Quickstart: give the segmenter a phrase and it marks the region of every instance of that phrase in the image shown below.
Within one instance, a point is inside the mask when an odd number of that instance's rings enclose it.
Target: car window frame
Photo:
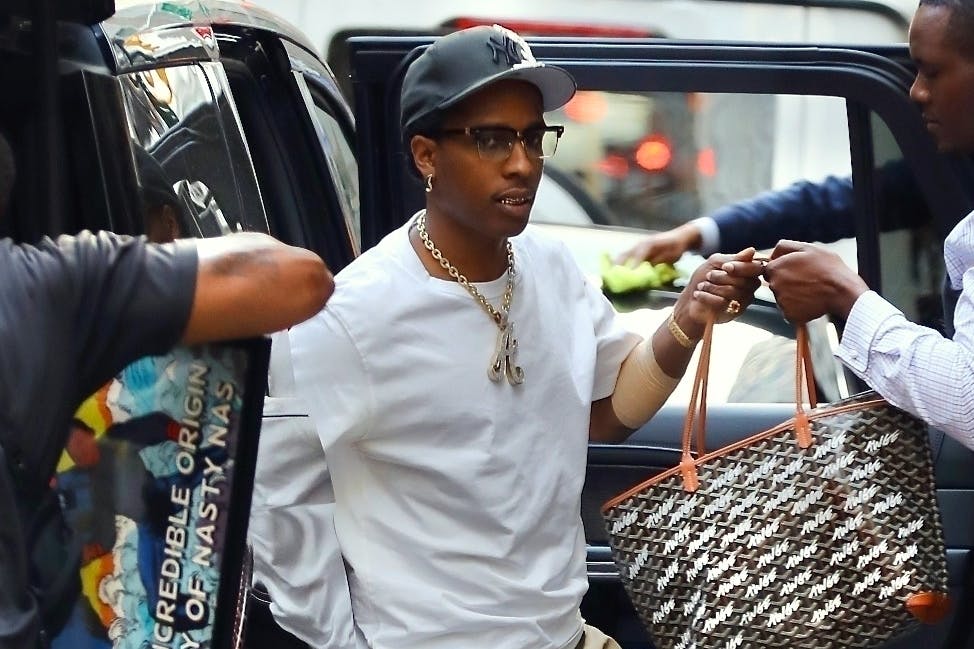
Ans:
[[[230,81],[241,116],[243,132],[250,138],[259,158],[256,164],[258,179],[271,184],[274,195],[268,195],[268,220],[271,234],[289,243],[311,249],[323,257],[331,270],[335,273],[355,257],[355,248],[337,198],[338,190],[329,172],[309,114],[294,76],[294,65],[288,49],[290,43],[277,35],[227,25],[219,28],[216,35],[221,47],[221,60]],[[345,124],[351,124],[351,111],[336,111]],[[288,197],[280,196],[282,186],[288,186]]]
[[[857,255],[863,260],[862,275],[867,282],[879,288],[878,244],[869,132],[869,110],[879,116],[891,130],[934,214],[955,215],[969,203],[971,191],[950,168],[950,161],[938,155],[908,95],[913,73],[906,64],[906,48],[877,47],[860,50],[809,44],[762,44],[677,42],[654,39],[614,39],[528,38],[537,60],[565,68],[574,76],[580,89],[627,92],[732,93],[838,97],[846,102],[850,161],[859,189],[855,207],[858,223]],[[406,152],[398,127],[399,91],[406,66],[433,40],[428,36],[390,37],[359,37],[350,40],[356,118],[359,122],[359,161],[362,186],[384,186],[384,192],[367,192],[362,195],[363,248],[374,244],[423,204],[422,188],[406,170]],[[634,436],[636,443],[652,443],[669,438],[665,418],[658,416]],[[685,410],[685,406],[667,404],[664,409]],[[834,336],[824,344],[834,345]]]
[[[574,75],[581,89],[677,92],[721,92],[835,96],[854,101],[872,109],[889,125],[903,154],[911,160],[913,170],[934,214],[955,214],[957,205],[968,203],[970,193],[942,158],[933,156],[934,148],[904,91],[912,80],[911,70],[884,55],[900,51],[889,47],[854,50],[831,46],[799,45],[730,45],[714,43],[615,39],[549,39],[528,39],[538,60],[561,66]],[[399,87],[403,71],[391,73],[396,80],[380,98],[370,85],[389,76],[389,60],[393,55],[402,69],[418,48],[433,42],[425,37],[389,37],[381,38],[354,38],[349,41],[355,63],[357,112],[370,120],[360,131],[359,154],[363,183],[382,180],[391,190],[382,196],[362,195],[362,224],[376,223],[375,232],[363,232],[363,247],[373,244],[401,220],[397,215],[410,212],[421,200],[421,189],[402,172],[403,149],[396,122],[387,123],[397,112]],[[870,284],[879,277],[867,262],[863,276]],[[850,138],[864,125],[850,122]],[[866,168],[868,161],[854,157],[851,164]],[[916,164],[916,160],[934,157],[934,164]]]

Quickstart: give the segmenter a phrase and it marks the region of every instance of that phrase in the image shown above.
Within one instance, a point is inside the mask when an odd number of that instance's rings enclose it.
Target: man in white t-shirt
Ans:
[[[335,493],[334,525],[346,561],[355,624],[369,646],[378,649],[565,649],[619,646],[581,620],[578,607],[587,587],[584,536],[579,512],[588,441],[620,441],[654,414],[681,377],[708,319],[729,320],[751,301],[761,269],[751,249],[734,256],[714,256],[697,271],[673,308],[672,318],[646,341],[623,329],[608,301],[587,282],[564,247],[526,226],[545,158],[553,155],[563,128],[545,124],[544,112],[560,107],[572,97],[576,84],[565,70],[536,62],[522,38],[496,26],[471,28],[441,38],[410,65],[403,83],[401,121],[416,169],[426,184],[427,207],[338,274],[335,294],[325,311],[290,332],[295,384],[310,413],[327,456]],[[733,258],[751,273],[731,278],[719,268]]]

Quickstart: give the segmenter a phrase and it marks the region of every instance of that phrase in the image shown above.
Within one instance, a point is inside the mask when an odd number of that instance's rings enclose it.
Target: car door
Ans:
[[[87,104],[91,115],[71,111],[78,125],[71,129],[72,145],[79,150],[131,151],[136,163],[137,194],[145,191],[140,159],[151,160],[167,178],[180,200],[186,222],[180,236],[210,236],[237,230],[266,231],[289,244],[304,246],[320,254],[337,273],[358,251],[357,170],[353,154],[354,128],[351,112],[330,71],[298,37],[265,15],[252,16],[243,9],[223,5],[202,13],[204,21],[172,5],[124,10],[98,28],[103,45],[112,55],[113,75],[94,69],[82,69],[71,75],[73,95]],[[85,185],[100,189],[81,205],[93,215],[108,214],[104,227],[126,233],[142,233],[145,224],[132,221],[129,214],[136,213],[124,156],[103,155],[99,166],[77,161]]]
[[[853,177],[855,234],[833,245],[870,284],[916,320],[936,325],[944,318],[937,297],[943,276],[942,237],[972,208],[970,160],[937,155],[907,94],[912,78],[906,46],[857,49],[807,45],[761,45],[625,40],[540,39],[531,45],[538,60],[562,66],[576,76],[585,105],[570,106],[548,117],[585,136],[564,146],[551,162],[589,188],[593,199],[613,210],[627,228],[552,226],[551,233],[566,240],[584,271],[598,265],[595,256],[636,240],[648,231],[665,229],[726,203],[803,179],[816,181],[827,175]],[[398,125],[398,95],[405,67],[430,40],[418,37],[363,37],[350,40],[361,186],[375,188],[361,195],[362,245],[368,247],[422,206],[422,188],[409,174]],[[590,445],[582,514],[587,539],[590,589],[583,604],[583,615],[631,648],[652,646],[621,589],[599,512],[605,500],[678,463],[680,435],[688,398],[679,388],[660,413],[621,446]],[[737,328],[715,341],[714,362],[721,366],[727,386],[708,406],[708,446],[714,449],[766,429],[792,415],[793,333],[777,312],[766,291]],[[969,521],[974,499],[974,455],[934,429],[930,435],[947,544],[952,598],[961,614],[916,631],[886,647],[974,647],[964,624],[972,593],[970,550],[974,543],[974,528]],[[813,343],[819,391],[830,401],[865,388],[831,358],[842,323],[817,322]],[[878,168],[896,162],[919,189],[919,202],[931,217],[892,225],[886,213],[894,207],[882,200]],[[663,290],[615,299],[615,305],[648,335],[676,294]],[[624,129],[635,122],[653,125],[628,134]],[[669,164],[680,159],[688,161],[681,172]],[[601,111],[603,124],[596,129],[592,117]],[[680,263],[692,265],[700,258],[686,257]],[[665,167],[669,176],[652,175]],[[665,132],[653,141],[657,126]]]
[[[271,234],[287,242],[314,250],[324,258],[333,272],[340,271],[359,251],[358,197],[358,173],[353,149],[355,135],[351,112],[330,70],[303,44],[290,40],[286,34],[223,23],[216,28],[216,38],[220,44],[221,60],[253,162]]]
[[[288,243],[309,248],[320,254],[337,273],[358,251],[358,204],[352,116],[332,74],[304,43],[277,23],[248,16],[241,7],[229,17],[199,6],[204,18],[192,23],[186,9],[170,4],[131,9],[93,27],[65,26],[71,55],[62,58],[59,117],[64,119],[65,142],[53,159],[64,158],[67,214],[63,224],[51,218],[28,220],[25,210],[18,210],[15,228],[26,237],[34,230],[52,234],[83,227],[152,236],[151,216],[162,203],[173,209],[175,227],[167,237],[212,236],[240,230],[268,232]],[[255,606],[247,625],[250,645],[304,646],[277,626],[266,607]],[[0,102],[0,114],[18,113],[17,125],[31,123],[30,101]],[[257,438],[249,435],[237,475],[252,476]],[[30,79],[31,67],[10,65],[15,57],[4,52],[3,79]],[[250,484],[248,476],[235,502],[234,525],[245,523]],[[233,557],[242,556],[244,535],[234,532]],[[60,187],[51,173],[41,175],[50,188]]]

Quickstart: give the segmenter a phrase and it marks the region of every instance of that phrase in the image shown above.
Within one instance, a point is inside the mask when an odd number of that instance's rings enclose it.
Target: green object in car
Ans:
[[[192,20],[193,12],[188,8],[180,6],[176,3],[170,2],[163,2],[159,8],[161,11],[170,13],[186,20]]]
[[[647,260],[639,263],[615,264],[608,253],[603,253],[601,260],[601,273],[603,288],[608,293],[617,294],[638,291],[643,291],[671,284],[682,275],[672,264],[666,263],[653,264]]]

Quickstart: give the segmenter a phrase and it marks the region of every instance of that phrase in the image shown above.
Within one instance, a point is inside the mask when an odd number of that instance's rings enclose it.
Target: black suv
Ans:
[[[350,62],[354,97],[344,98],[332,73],[298,32],[249,5],[226,2],[164,2],[111,13],[111,4],[89,1],[55,16],[44,2],[0,6],[0,126],[12,141],[21,169],[8,218],[0,225],[0,234],[24,241],[87,228],[139,234],[150,224],[140,215],[160,169],[180,201],[179,235],[206,236],[237,230],[259,230],[318,252],[336,272],[398,225],[422,203],[422,188],[408,175],[398,125],[398,91],[405,65],[429,37],[353,38]],[[839,152],[857,190],[856,239],[847,243],[863,277],[913,316],[926,317],[943,271],[938,249],[945,233],[973,206],[974,173],[968,160],[937,155],[907,94],[912,77],[905,46],[860,48],[846,47],[548,38],[531,43],[538,58],[570,69],[585,91],[714,100],[758,97],[783,111],[794,98],[824,99],[840,109],[830,113],[846,144]],[[611,559],[599,509],[607,499],[678,462],[677,444],[687,401],[680,393],[624,446],[591,445],[582,510],[589,547],[590,588],[582,613],[630,649],[652,647],[629,604]],[[951,439],[931,431],[947,545],[955,614],[937,626],[921,629],[888,647],[972,647],[969,611],[974,603],[974,570],[969,553],[974,545],[974,456]],[[711,400],[709,436],[712,448],[740,439],[789,418],[790,374],[778,371],[774,354],[754,353],[726,359],[728,390]],[[905,158],[936,220],[912,231],[881,232],[877,216],[875,166],[892,158]],[[631,243],[641,231],[595,226],[543,224],[572,247],[584,269],[596,277],[599,253]],[[769,302],[749,309],[731,347],[765,351],[793,344],[790,329]],[[815,341],[820,393],[833,400],[863,387],[829,360],[836,330],[825,322]],[[615,304],[642,329],[672,303],[674,292],[660,289],[618,299]],[[251,617],[251,646],[293,643],[266,616]],[[777,131],[781,146],[799,146],[788,130]]]
[[[0,2],[0,130],[12,144],[19,172],[0,234],[31,243],[43,236],[102,229],[160,239],[176,236],[210,236],[241,230],[269,232],[276,238],[317,251],[337,272],[359,252],[358,181],[352,113],[331,72],[297,32],[267,14],[232,3],[162,3],[115,12],[111,2]],[[248,627],[250,647],[302,645],[278,629],[256,598]],[[101,599],[81,621],[111,647],[111,610]],[[54,648],[72,644],[64,635],[54,638]]]
[[[7,90],[0,101],[0,124],[11,140],[21,168],[21,181],[15,186],[10,216],[2,226],[4,235],[27,241],[47,234],[102,228],[130,234],[145,232],[139,209],[154,177],[143,162],[149,154],[181,199],[184,235],[205,236],[236,230],[266,230],[280,239],[317,250],[336,271],[353,259],[358,247],[358,186],[352,114],[330,71],[296,32],[260,11],[225,2],[156,4],[122,11],[92,27],[62,21],[53,35],[58,52],[42,50],[30,17],[6,16],[0,36],[0,79]],[[44,58],[60,74],[45,89]]]

